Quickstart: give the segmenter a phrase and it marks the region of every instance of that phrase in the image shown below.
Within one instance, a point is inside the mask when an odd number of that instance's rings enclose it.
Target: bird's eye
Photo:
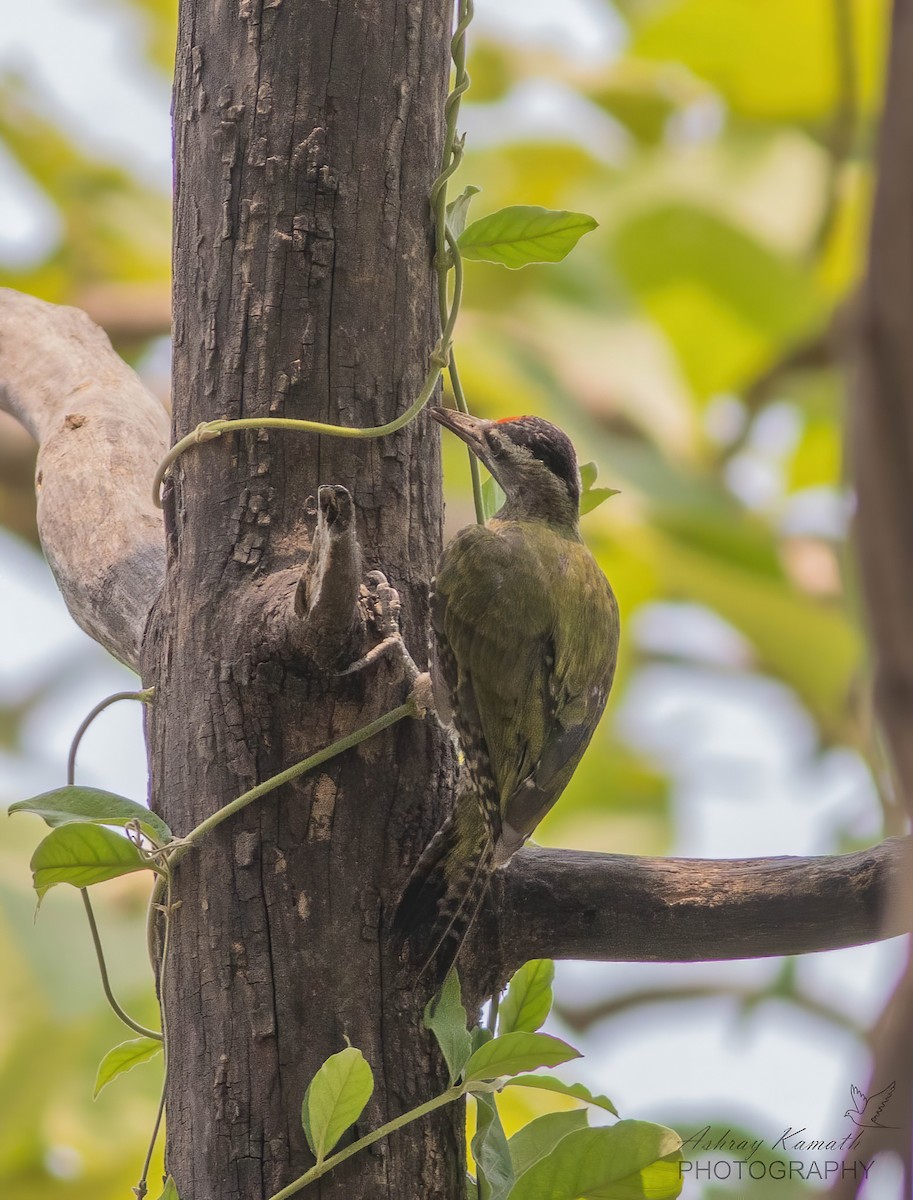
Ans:
[[[493,432],[486,432],[486,441],[489,449],[493,457],[499,457],[502,453],[502,445],[500,439]]]

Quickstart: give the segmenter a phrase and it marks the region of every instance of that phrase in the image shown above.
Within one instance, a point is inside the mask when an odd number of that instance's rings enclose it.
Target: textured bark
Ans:
[[[585,960],[680,962],[745,958],[746,940],[750,940],[752,957],[805,953],[871,942],[905,933],[907,926],[891,900],[907,870],[911,846],[909,839],[890,839],[872,848],[846,855],[729,860],[665,859],[534,849],[523,850],[495,879],[492,901],[496,918],[480,936],[499,943],[480,952],[486,962],[500,962],[500,976],[504,978],[530,958],[563,957]]]
[[[410,404],[421,384],[437,331],[428,194],[439,165],[451,11],[444,0],[296,3],[287,0],[186,0],[181,4],[175,90],[174,435],[180,437],[208,418],[279,415],[366,426],[386,422]],[[299,1117],[305,1086],[321,1062],[351,1039],[374,1067],[376,1090],[358,1127],[363,1132],[433,1094],[442,1081],[415,999],[396,991],[380,945],[383,913],[449,801],[452,763],[448,739],[430,722],[408,721],[231,819],[182,863],[165,995],[170,1045],[167,1162],[184,1200],[251,1200],[271,1195],[311,1164]],[[222,437],[182,456],[165,491],[168,579],[147,647],[144,683],[157,685],[159,701],[149,723],[153,803],[181,833],[246,788],[395,706],[406,695],[402,672],[387,662],[345,679],[322,674],[273,636],[277,620],[298,621],[292,586],[309,556],[318,484],[343,484],[353,496],[365,570],[382,569],[401,593],[405,638],[423,659],[428,587],[441,540],[441,491],[437,440],[425,416],[393,438],[359,443],[274,431]],[[463,1185],[461,1114],[454,1107],[342,1166],[310,1190],[315,1197],[456,1197]]]
[[[443,0],[331,0],[307,5],[286,0],[182,0],[175,97],[176,191],[174,434],[212,418],[282,414],[361,425],[379,424],[402,410],[418,390],[437,331],[428,193],[439,159],[450,13]],[[350,1038],[374,1065],[377,1090],[359,1128],[371,1127],[431,1095],[443,1081],[415,1000],[396,990],[380,937],[385,910],[450,800],[453,770],[447,739],[430,723],[407,722],[229,820],[179,866],[173,942],[164,992],[171,1046],[168,1163],[184,1200],[266,1198],[309,1165],[298,1113],[305,1086],[320,1062]],[[334,676],[306,621],[327,607],[298,582],[312,551],[319,484],[345,485],[354,499],[365,572],[381,568],[401,593],[406,642],[423,658],[427,584],[441,543],[440,474],[435,440],[424,417],[393,439],[362,443],[253,432],[195,447],[179,461],[166,491],[167,579],[143,648],[144,682],[159,689],[148,719],[153,802],[180,834],[248,787],[401,702],[405,681],[391,660],[351,677]],[[844,859],[687,864],[529,851],[499,876],[464,972],[474,992],[532,955],[674,960],[822,949],[891,934],[904,918],[882,908],[886,883],[900,873],[900,843]],[[0,326],[4,401],[38,436],[60,475],[56,517],[41,532],[71,609],[95,637],[131,664],[162,578],[160,527],[143,496],[163,446],[161,415],[150,409],[139,422],[112,418],[137,384],[83,318],[42,305],[22,327]],[[860,493],[860,553],[879,652],[879,700],[907,797],[913,794],[909,736],[913,674],[909,636],[913,549],[908,497],[912,468],[913,181],[913,22],[910,0],[899,0],[853,438]],[[462,1190],[462,1115],[457,1105],[348,1163],[309,1192],[324,1197],[456,1198]],[[360,623],[336,622],[329,660],[362,653]],[[909,1026],[909,987],[891,1010],[885,1053],[889,1061]],[[349,595],[357,558],[347,542],[332,584]],[[110,550],[135,538],[141,554]]]

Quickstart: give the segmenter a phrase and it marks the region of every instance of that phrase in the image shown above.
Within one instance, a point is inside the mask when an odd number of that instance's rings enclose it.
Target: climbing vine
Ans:
[[[461,1000],[459,979],[453,971],[425,1010],[424,1025],[434,1035],[449,1072],[449,1087],[437,1096],[338,1149],[340,1141],[359,1118],[373,1091],[372,1069],[356,1046],[347,1046],[323,1062],[302,1099],[301,1120],[316,1163],[270,1200],[286,1200],[365,1148],[440,1107],[471,1097],[478,1110],[472,1145],[476,1173],[467,1180],[471,1195],[481,1200],[572,1200],[584,1196],[650,1196],[657,1200],[680,1194],[680,1137],[663,1126],[629,1120],[590,1129],[587,1108],[618,1116],[609,1098],[541,1072],[581,1057],[568,1043],[539,1031],[551,1008],[553,965],[544,960],[529,962],[512,977],[504,998],[493,996],[486,1025],[471,1026]],[[38,904],[53,886],[68,883],[81,891],[106,999],[119,1020],[137,1036],[111,1049],[98,1068],[95,1095],[123,1072],[163,1054],[167,1076],[168,1042],[165,1020],[161,1032],[146,1028],[128,1015],[113,994],[88,887],[130,873],[149,870],[154,876],[148,923],[151,956],[161,993],[169,965],[170,930],[180,901],[174,894],[178,863],[222,822],[283,785],[406,718],[425,717],[421,689],[415,688],[404,703],[233,799],[185,835],[177,838],[159,816],[124,796],[75,784],[75,763],[80,740],[93,719],[113,703],[127,699],[154,704],[153,689],[115,694],[98,704],[79,727],[70,752],[66,786],[12,805],[10,811],[36,813],[52,828],[33,854],[31,865]],[[163,483],[182,453],[229,432],[267,428],[354,439],[383,438],[403,428],[423,411],[446,370],[457,408],[468,413],[453,345],[462,297],[464,260],[497,263],[511,269],[562,259],[597,222],[585,214],[514,205],[469,222],[469,209],[479,189],[470,185],[450,201],[447,186],[462,161],[465,137],[458,132],[460,101],[471,83],[466,68],[466,34],[473,16],[473,0],[459,0],[451,45],[453,84],[445,103],[443,161],[428,198],[435,231],[435,260],[440,328],[418,396],[398,417],[379,427],[357,428],[280,417],[210,420],[177,441],[158,467],[152,488],[159,507]],[[496,1095],[508,1087],[534,1088],[570,1097],[587,1107],[541,1116],[508,1140],[498,1113]],[[477,459],[469,455],[477,520],[484,521],[499,505],[496,484],[481,481]],[[582,468],[582,513],[593,508],[613,492],[595,486],[596,468],[591,462]],[[135,1195],[141,1200],[148,1194],[148,1171],[164,1113],[164,1087]],[[160,1200],[179,1200],[176,1184],[169,1177]],[[164,930],[158,954],[151,937],[160,921]]]

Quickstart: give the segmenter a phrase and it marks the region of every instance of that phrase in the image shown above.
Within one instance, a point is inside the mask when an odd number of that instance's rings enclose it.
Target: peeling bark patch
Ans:
[[[283,852],[276,847],[275,854],[274,873],[277,875],[284,874],[287,869],[287,860]]]
[[[296,904],[296,910],[299,916],[302,920],[306,920],[310,917],[311,907],[309,898],[305,892],[300,892]]]
[[[257,834],[251,831],[243,831],[236,836],[234,850],[235,863],[242,868],[252,866],[256,860],[259,838]]]
[[[64,424],[64,428],[68,430],[74,430],[80,428],[86,424],[88,419],[85,415],[76,413],[65,415]]]
[[[317,782],[315,789],[308,829],[308,841],[323,842],[330,839],[337,795],[337,788],[331,777],[323,774]]]

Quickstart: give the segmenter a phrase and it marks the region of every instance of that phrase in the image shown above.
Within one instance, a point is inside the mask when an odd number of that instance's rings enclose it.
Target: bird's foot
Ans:
[[[354,674],[370,666],[392,653],[401,660],[407,682],[413,688],[420,673],[403,640],[399,627],[401,603],[398,593],[389,583],[382,571],[370,571],[360,588],[359,605],[362,611],[366,628],[375,630],[382,639],[364,655],[339,673],[343,676]]]
[[[372,626],[383,639],[399,635],[399,618],[401,610],[401,602],[397,591],[389,583],[382,571],[376,570],[369,572],[360,588],[359,602],[362,607],[367,625]]]
[[[421,720],[429,711],[435,712],[435,705],[433,687],[431,676],[427,671],[416,675],[412,682],[412,689],[409,697],[415,708],[416,717]]]

